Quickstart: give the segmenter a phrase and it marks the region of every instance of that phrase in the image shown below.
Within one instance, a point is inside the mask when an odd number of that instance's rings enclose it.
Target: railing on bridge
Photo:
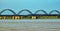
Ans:
[[[12,20],[19,19],[60,19],[60,12],[56,10],[52,10],[49,14],[43,10],[37,10],[34,14],[30,11],[26,9],[19,11],[20,12],[16,14],[13,10],[9,9],[6,9],[0,12],[0,21],[2,19],[6,20],[7,19],[14,19]],[[7,11],[7,10],[12,12],[14,15],[2,15],[3,12]],[[25,11],[26,11],[30,13],[31,14],[25,15],[18,15],[22,12]],[[37,14],[37,12],[38,12],[41,11],[45,13],[46,14]],[[53,12],[57,12],[59,14],[52,14]]]

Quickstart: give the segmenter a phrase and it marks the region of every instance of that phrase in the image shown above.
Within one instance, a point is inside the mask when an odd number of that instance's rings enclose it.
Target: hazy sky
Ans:
[[[20,10],[25,9],[29,9],[32,13],[33,11],[33,13],[39,9],[42,9],[46,11],[46,12],[50,12],[50,11],[55,9],[59,11],[60,11],[60,0],[0,0],[0,10],[2,11],[4,9],[10,9],[14,10],[14,12],[18,13]]]

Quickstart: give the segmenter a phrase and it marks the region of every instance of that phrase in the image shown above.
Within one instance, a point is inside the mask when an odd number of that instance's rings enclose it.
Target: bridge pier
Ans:
[[[32,16],[32,19],[36,19],[36,16]]]
[[[7,19],[13,19],[11,20],[20,19],[60,19],[60,16],[15,16],[17,15],[11,16],[13,15],[6,16],[2,15],[4,16],[0,16],[0,21],[2,19],[6,20]]]

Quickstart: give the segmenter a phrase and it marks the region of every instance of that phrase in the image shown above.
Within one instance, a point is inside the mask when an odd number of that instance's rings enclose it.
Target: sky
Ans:
[[[44,10],[48,13],[53,10],[57,10],[60,11],[60,0],[0,0],[0,11],[4,10],[5,9],[11,9],[16,13],[17,13],[23,9],[27,9],[31,11],[33,13],[38,10]],[[4,13],[8,13],[10,12],[6,12]],[[24,12],[26,15],[27,13],[26,11],[26,13]]]

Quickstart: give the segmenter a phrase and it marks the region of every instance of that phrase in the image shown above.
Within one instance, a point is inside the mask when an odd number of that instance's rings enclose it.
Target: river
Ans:
[[[0,31],[60,31],[60,19],[22,19],[20,20],[0,20]]]

